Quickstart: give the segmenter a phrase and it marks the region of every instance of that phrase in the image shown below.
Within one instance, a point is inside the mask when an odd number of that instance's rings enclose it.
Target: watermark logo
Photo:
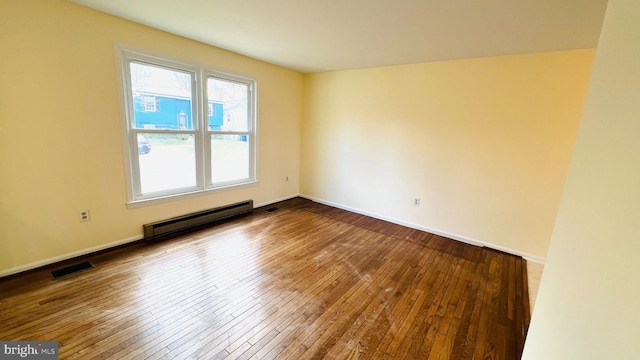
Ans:
[[[0,341],[0,360],[19,359],[46,360],[58,360],[59,346],[58,342],[52,341]]]

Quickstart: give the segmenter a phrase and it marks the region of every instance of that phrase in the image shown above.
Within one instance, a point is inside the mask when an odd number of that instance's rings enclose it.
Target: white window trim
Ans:
[[[207,65],[202,64],[116,43],[115,48],[123,141],[123,151],[124,157],[128,208],[135,208],[204,195],[210,193],[250,187],[258,185],[258,159],[257,94],[257,80],[252,77],[236,74]],[[132,60],[188,71],[194,75],[194,84],[204,84],[200,86],[194,86],[192,115],[194,123],[194,130],[177,130],[183,133],[193,134],[197,144],[204,144],[196,147],[196,173],[197,183],[194,188],[183,189],[179,192],[171,191],[164,193],[156,193],[152,196],[143,196],[137,195],[140,191],[139,186],[140,182],[137,168],[137,133],[157,132],[152,129],[135,129],[131,126],[133,107],[129,78],[128,63]],[[206,93],[206,82],[208,77],[215,77],[228,81],[233,81],[248,85],[250,90],[250,100],[248,104],[249,128],[247,132],[234,132],[210,131],[208,125],[208,103]],[[246,134],[249,139],[249,152],[250,160],[249,177],[246,181],[211,184],[210,172],[205,164],[210,158],[210,147],[205,144],[205,138],[213,134]]]

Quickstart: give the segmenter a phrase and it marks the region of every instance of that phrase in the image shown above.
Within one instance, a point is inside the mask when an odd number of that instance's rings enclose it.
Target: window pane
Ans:
[[[188,134],[153,134],[145,133],[137,135],[138,159],[140,174],[141,191],[143,195],[155,192],[171,190],[196,186],[196,176],[195,143],[192,136]]]
[[[210,77],[207,80],[207,94],[209,104],[214,104],[213,115],[209,116],[208,123],[209,129],[215,131],[233,131],[244,132],[249,130],[249,109],[248,105],[249,95],[249,85]]]
[[[130,62],[130,69],[134,122],[130,125],[134,128],[153,129],[186,129],[190,130],[194,128],[192,116],[192,74],[187,72],[135,62]]]
[[[249,155],[249,140],[247,135],[211,135],[211,173],[212,183],[218,183],[244,179],[249,179],[250,160]]]

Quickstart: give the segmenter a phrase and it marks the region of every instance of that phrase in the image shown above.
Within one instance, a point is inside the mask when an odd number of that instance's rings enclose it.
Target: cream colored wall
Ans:
[[[523,360],[565,360],[638,359],[640,352],[640,344],[638,340],[640,284],[640,133],[640,4],[637,0],[609,0],[582,119],[568,173],[537,301],[525,347]]]
[[[595,49],[441,62],[305,75],[300,194],[332,204],[450,235],[466,241],[488,243],[492,246],[538,259],[545,257],[580,116]],[[421,197],[420,207],[412,206],[413,197]]]
[[[258,204],[298,195],[300,127],[303,76],[298,73],[169,34],[60,0],[0,0],[0,276],[68,255],[141,237],[143,223],[250,198]],[[117,89],[114,43],[120,43],[206,64],[255,77],[259,83],[259,186],[127,210],[119,98]],[[89,207],[92,218],[90,222],[79,223],[77,210]]]

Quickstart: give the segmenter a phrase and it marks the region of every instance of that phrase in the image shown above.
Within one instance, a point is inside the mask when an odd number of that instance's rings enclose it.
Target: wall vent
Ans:
[[[144,235],[144,239],[148,240],[183,231],[202,225],[212,223],[219,220],[246,213],[253,211],[253,199],[241,202],[194,213],[193,213],[172,218],[143,225]]]

